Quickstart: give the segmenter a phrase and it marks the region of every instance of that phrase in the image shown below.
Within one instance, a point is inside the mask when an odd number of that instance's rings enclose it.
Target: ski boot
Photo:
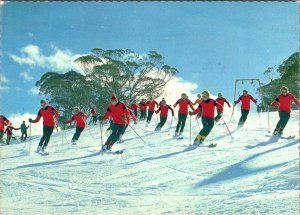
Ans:
[[[196,147],[198,147],[201,143],[202,145],[203,140],[196,138],[195,139],[193,143],[193,146]]]
[[[178,135],[178,139],[183,139],[182,133],[181,131]]]
[[[179,137],[177,136],[179,136],[177,132],[175,132],[174,137],[177,138]]]
[[[48,147],[44,146],[43,146],[41,150],[41,153],[44,155],[48,155],[50,153],[45,149]]]
[[[37,153],[41,153],[42,151],[42,146],[38,146],[36,151]]]

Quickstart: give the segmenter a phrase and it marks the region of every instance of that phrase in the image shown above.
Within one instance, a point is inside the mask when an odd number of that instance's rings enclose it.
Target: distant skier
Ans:
[[[97,114],[96,107],[93,107],[91,110],[92,120],[92,122],[95,126],[97,122]]]
[[[139,108],[137,104],[136,105],[136,100],[134,100],[130,107],[132,109],[135,116],[138,117],[138,108]]]
[[[21,136],[21,141],[24,141],[22,142],[26,141],[27,135],[27,130],[29,127],[30,126],[26,126],[25,121],[23,121],[20,127],[22,135]]]
[[[300,103],[299,102],[289,91],[288,87],[284,86],[282,86],[280,90],[281,94],[271,103],[271,106],[275,107],[278,106],[279,118],[280,118],[273,133],[275,135],[281,135],[289,120],[291,111],[291,103],[293,102],[299,107],[300,107]]]
[[[155,110],[155,106],[157,107],[159,106],[157,102],[153,99],[154,98],[150,96],[149,101],[146,102],[148,109],[147,123],[150,123],[154,112]]]
[[[190,100],[186,98],[188,97],[187,96],[184,92],[181,96],[181,100],[180,98],[173,106],[174,108],[178,105],[179,105],[178,118],[178,122],[176,128],[175,135],[173,136],[180,138],[181,140],[182,136],[182,133],[184,129],[187,116],[188,112],[188,105],[193,111],[194,109]]]
[[[198,93],[196,101],[193,103],[193,106],[198,105],[197,108],[203,101],[200,93],[199,95]],[[201,117],[202,111],[201,111],[196,115],[196,119],[199,119]]]
[[[134,122],[135,125],[137,123],[137,119],[133,112],[132,113],[131,108],[130,110],[126,104],[127,109],[125,111],[126,118],[126,122],[127,122],[123,131],[120,135],[119,142],[121,142],[119,143],[124,142],[122,138],[125,132],[128,127],[130,122],[130,118],[132,118]]]
[[[80,111],[79,107],[75,107],[74,110],[74,114],[71,119],[67,120],[69,121],[64,122],[65,124],[72,123],[74,121],[76,121],[76,130],[71,141],[72,145],[76,145],[79,138],[83,130],[85,129],[86,125],[86,119],[87,115],[84,113]]]
[[[140,103],[139,102],[140,114],[140,120],[142,120],[146,119],[146,114],[147,108],[146,99],[142,99]]]
[[[219,107],[218,105],[217,112],[217,116],[215,117],[215,121],[218,122],[221,118],[223,114],[224,104],[225,103],[227,104],[230,109],[231,107],[231,106],[229,102],[224,98],[222,93],[218,93],[218,98],[216,100],[217,103],[221,105]]]
[[[3,139],[5,131],[5,125],[7,125],[11,122],[5,117],[6,116],[0,115],[0,143],[4,143]]]
[[[115,95],[112,95],[111,99],[111,103],[108,107],[106,112],[102,118],[101,116],[101,120],[106,120],[110,117],[111,117],[113,121],[111,126],[112,132],[110,136],[108,138],[106,142],[102,147],[101,152],[104,152],[111,149],[115,142],[119,140],[120,136],[124,130],[127,123],[126,117],[126,113],[127,109],[125,104],[118,101]]]
[[[13,127],[11,122],[10,122],[5,131],[5,132],[7,135],[6,141],[6,145],[9,145],[10,143],[11,138],[13,134],[13,130],[18,130],[21,128],[15,128]]]
[[[202,109],[202,113],[201,118],[203,127],[200,131],[198,135],[196,137],[193,144],[195,146],[199,146],[204,141],[211,131],[214,126],[214,122],[215,110],[216,106],[219,110],[222,106],[212,99],[210,99],[210,91],[206,90],[202,92],[202,96],[203,102],[199,105],[197,109],[192,112],[191,110],[189,113],[190,115],[194,115],[201,111]]]
[[[38,123],[42,116],[43,118],[43,135],[40,140],[39,144],[37,148],[37,153],[48,154],[48,153],[46,150],[47,147],[51,136],[53,132],[55,124],[54,118],[60,114],[58,110],[57,110],[51,106],[47,105],[47,104],[46,100],[41,100],[40,102],[41,106],[41,109],[40,109],[36,118],[37,119],[32,120],[30,117],[29,122],[32,123]]]
[[[253,101],[256,105],[257,101],[250,95],[249,95],[247,90],[243,90],[243,95],[239,97],[239,99],[233,103],[235,103],[235,105],[241,102],[241,116],[238,125],[239,127],[243,126],[246,120],[250,110],[250,101]]]
[[[174,116],[174,112],[172,108],[170,107],[172,106],[167,105],[165,100],[162,100],[160,104],[159,109],[154,112],[157,114],[160,112],[160,121],[157,126],[156,125],[155,131],[160,131],[161,129],[164,125],[167,120],[168,115],[168,111],[171,110],[172,116],[173,118]]]

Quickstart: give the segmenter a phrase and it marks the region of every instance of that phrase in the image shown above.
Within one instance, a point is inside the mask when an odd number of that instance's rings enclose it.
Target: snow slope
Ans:
[[[130,127],[124,137],[125,143],[114,145],[114,150],[125,148],[124,155],[99,155],[100,144],[99,126],[90,126],[84,131],[77,146],[72,146],[66,141],[71,139],[74,130],[54,133],[48,148],[51,154],[47,156],[41,156],[33,152],[38,144],[39,137],[32,137],[32,155],[27,155],[29,142],[0,147],[1,156],[0,161],[1,198],[0,213],[5,215],[18,214],[34,215],[49,214],[128,214],[132,215],[169,214],[283,214],[291,215],[299,214],[299,113],[295,110],[283,136],[296,135],[296,139],[280,139],[274,142],[267,136],[267,114],[261,114],[260,119],[256,113],[251,113],[245,126],[240,131],[235,131],[238,115],[229,126],[231,130],[235,130],[233,141],[226,133],[224,125],[216,125],[206,142],[206,147],[210,142],[218,143],[217,148],[200,147],[195,150],[189,151],[186,147],[189,143],[189,120],[187,121],[185,139],[181,140],[174,140],[167,130],[170,125],[170,118],[165,126],[164,130],[158,133],[152,132],[156,123],[155,115],[151,124],[147,128],[142,121],[132,127],[142,135],[147,144],[142,143]],[[270,113],[272,130],[278,119],[277,113]],[[199,130],[197,122],[193,119],[193,139]],[[175,125],[175,121],[172,126],[172,135]],[[228,114],[224,119],[230,121]]]

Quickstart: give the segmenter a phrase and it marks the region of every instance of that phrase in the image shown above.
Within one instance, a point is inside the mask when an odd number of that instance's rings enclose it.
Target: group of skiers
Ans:
[[[95,125],[98,119],[102,125],[102,121],[110,119],[111,121],[110,125],[111,133],[101,149],[102,152],[109,150],[116,142],[121,140],[122,137],[132,118],[135,124],[137,121],[138,110],[140,110],[140,120],[146,120],[147,124],[151,122],[152,117],[154,113],[160,114],[160,119],[154,131],[160,131],[166,122],[170,111],[172,115],[172,121],[174,116],[174,108],[178,107],[178,118],[174,136],[179,139],[182,139],[182,135],[188,115],[196,115],[197,120],[201,117],[202,127],[195,139],[192,145],[196,147],[203,143],[213,128],[215,123],[222,119],[225,102],[230,109],[231,107],[230,103],[224,98],[222,93],[218,93],[217,99],[212,99],[209,91],[207,89],[197,96],[197,100],[193,103],[189,100],[187,95],[184,92],[172,107],[167,104],[164,98],[158,103],[151,97],[147,100],[143,98],[139,104],[135,101],[131,104],[124,103],[118,100],[115,94],[112,94],[109,105],[103,116],[97,115],[95,106],[91,110],[92,121]],[[35,120],[29,119],[29,123],[36,123],[43,117],[43,135],[40,140],[37,150],[40,153],[47,153],[46,149],[55,125],[55,117],[59,116],[59,111],[47,104],[46,100],[40,100],[41,107]],[[280,90],[280,95],[270,105],[274,107],[278,106],[279,116],[279,120],[273,133],[275,135],[281,135],[290,117],[291,107],[292,101],[300,108],[300,103],[289,91],[287,87],[283,86]],[[75,145],[86,126],[86,122],[87,114],[80,111],[79,107],[75,107],[73,116],[68,120],[62,123],[67,124],[76,121],[76,130],[71,141]],[[251,101],[256,104],[258,101],[248,94],[248,90],[243,90],[243,94],[234,103],[234,105],[241,103],[241,116],[239,120],[238,127],[242,127],[246,121],[250,110],[250,105]],[[12,130],[16,130],[21,129],[22,133],[22,140],[26,141],[28,125],[27,127],[24,121],[20,128],[16,128],[12,127],[11,122],[4,116],[0,114],[0,141],[2,141],[4,133],[7,133],[8,144],[12,134]],[[8,125],[5,131],[5,125]],[[217,110],[217,115],[214,114]]]

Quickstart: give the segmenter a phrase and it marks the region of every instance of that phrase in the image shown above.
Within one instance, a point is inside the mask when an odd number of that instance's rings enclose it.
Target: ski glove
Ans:
[[[33,120],[30,118],[29,117],[29,121],[31,124]]]
[[[189,111],[189,115],[193,115],[193,112],[191,111]]]

